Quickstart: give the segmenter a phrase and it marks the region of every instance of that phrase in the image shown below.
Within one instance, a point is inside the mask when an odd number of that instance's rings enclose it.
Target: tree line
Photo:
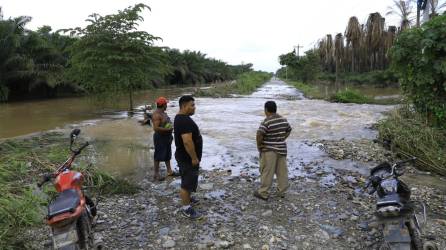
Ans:
[[[65,93],[94,94],[127,92],[131,99],[133,91],[173,84],[193,84],[217,82],[236,79],[238,75],[244,72],[252,71],[252,64],[230,65],[218,59],[210,58],[205,54],[199,51],[182,51],[173,48],[157,46],[153,43],[161,38],[138,29],[138,24],[143,22],[142,11],[150,9],[148,5],[138,4],[120,11],[116,14],[102,16],[98,14],[91,14],[87,20],[88,26],[55,31],[49,26],[44,26],[34,31],[25,27],[31,21],[31,17],[24,16],[5,19],[0,14],[0,101],[17,100],[38,97],[52,97]]]
[[[317,45],[311,50],[307,51],[303,57],[298,57],[294,51],[279,56],[279,62],[284,67],[277,73],[283,76],[288,74],[292,78],[305,81],[313,80],[317,78],[339,82],[341,77],[350,74],[361,74],[373,77],[372,81],[381,82],[397,82],[396,76],[388,71],[390,64],[390,51],[399,35],[403,32],[413,27],[419,26],[420,13],[423,11],[424,21],[428,21],[439,14],[446,6],[446,1],[422,0],[394,0],[393,5],[388,7],[388,11],[385,15],[395,15],[400,18],[399,26],[387,26],[385,17],[377,12],[369,14],[366,23],[360,24],[356,16],[350,17],[344,33],[337,33],[333,38],[333,34],[328,34],[318,41]],[[417,14],[415,17],[414,5],[416,4]],[[417,24],[413,25],[416,18]]]

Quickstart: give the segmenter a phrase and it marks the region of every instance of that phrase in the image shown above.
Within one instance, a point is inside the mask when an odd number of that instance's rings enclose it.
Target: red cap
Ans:
[[[164,97],[160,97],[156,100],[156,104],[161,106],[162,105],[167,104],[168,102],[168,100]]]

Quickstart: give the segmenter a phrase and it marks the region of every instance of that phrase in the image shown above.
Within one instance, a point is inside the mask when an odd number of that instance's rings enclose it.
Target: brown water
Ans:
[[[126,116],[125,112],[120,112],[128,109],[129,105],[127,97],[117,98],[113,98],[113,102],[104,103],[100,103],[87,97],[77,97],[75,98],[63,98],[47,100],[0,104],[0,139],[12,137],[64,127],[69,124],[83,122],[87,120],[96,119],[113,116]],[[190,91],[192,88],[174,88],[170,89],[159,89],[135,93],[135,106],[154,103],[155,99],[159,96],[165,96],[169,98],[177,96],[184,92]]]
[[[257,169],[249,167],[257,164],[257,151],[255,145],[255,132],[260,121],[264,119],[263,106],[266,99],[276,99],[281,114],[287,117],[294,130],[288,142],[289,153],[295,156],[294,160],[307,162],[317,160],[324,160],[327,167],[354,169],[360,168],[352,162],[331,160],[315,146],[308,146],[303,142],[321,139],[339,139],[372,138],[376,137],[376,132],[367,128],[383,116],[383,112],[391,110],[393,106],[345,104],[331,103],[320,100],[306,100],[300,92],[280,81],[271,81],[251,95],[237,98],[196,98],[197,111],[193,118],[201,129],[205,142],[202,165],[203,169],[219,169],[231,172],[235,175],[240,174],[249,174]],[[141,126],[136,122],[143,117],[139,114],[132,118],[116,115],[111,119],[104,119],[93,122],[83,127],[83,134],[94,144],[99,157],[97,164],[102,168],[116,175],[137,178],[145,178],[153,168],[153,158],[152,129],[147,126]],[[177,112],[176,100],[173,100],[167,111],[172,119]],[[294,170],[290,175],[301,175],[300,170]],[[176,163],[172,161],[174,168]],[[293,166],[299,163],[293,162]]]
[[[284,115],[293,127],[293,132],[288,141],[289,160],[291,176],[299,176],[303,174],[299,166],[301,162],[320,162],[326,168],[340,168],[353,169],[367,174],[369,166],[360,165],[349,160],[337,161],[331,159],[315,145],[305,143],[320,139],[342,139],[374,138],[377,132],[368,128],[383,116],[383,112],[391,110],[393,106],[330,103],[322,100],[309,100],[304,98],[300,92],[280,81],[270,81],[251,95],[238,98],[196,98],[197,110],[193,118],[201,129],[205,141],[202,166],[205,169],[218,169],[231,171],[233,175],[258,173],[257,151],[255,145],[255,132],[260,122],[264,118],[263,105],[266,100],[272,99],[277,102],[280,114]],[[95,164],[106,171],[118,176],[128,177],[141,180],[152,174],[153,164],[153,132],[150,126],[141,126],[137,121],[143,118],[141,113],[129,118],[126,111],[128,103],[125,98],[116,101],[116,105],[98,105],[87,98],[67,98],[51,100],[0,105],[0,138],[17,136],[57,128],[82,127],[82,135],[92,143],[97,154]],[[138,93],[135,98],[138,105],[153,103],[155,98],[162,95],[171,99],[167,112],[172,119],[178,110],[176,98],[183,93],[192,90],[188,88],[184,89],[163,89]],[[413,181],[436,183],[444,188],[443,183],[436,178],[427,176],[408,177]],[[393,94],[393,90],[389,90],[382,95]]]
[[[322,100],[309,100],[304,98],[300,92],[280,81],[270,81],[251,95],[238,98],[196,98],[197,111],[193,118],[201,129],[205,143],[202,166],[206,169],[219,169],[231,171],[235,174],[245,174],[247,167],[257,164],[257,151],[255,145],[255,132],[260,121],[264,119],[263,104],[268,99],[275,99],[279,108],[279,113],[287,117],[294,130],[288,141],[290,155],[299,156],[299,161],[310,161],[323,159],[329,165],[341,168],[356,168],[352,162],[333,162],[315,146],[308,146],[303,142],[321,139],[336,139],[375,138],[376,132],[367,128],[383,117],[382,113],[391,110],[393,106],[330,103]],[[128,107],[127,98],[118,99],[111,105],[98,105],[87,98],[66,98],[52,100],[0,105],[0,137],[9,137],[58,128],[82,127],[82,134],[93,144],[98,156],[96,164],[112,174],[129,177],[144,177],[153,167],[152,128],[138,124],[138,120],[142,119],[141,113],[129,118],[125,111]],[[138,93],[135,97],[135,104],[142,105],[154,102],[155,98],[161,95],[172,99],[167,112],[172,119],[178,110],[175,98],[191,89],[162,89]],[[301,175],[297,169],[291,175]]]

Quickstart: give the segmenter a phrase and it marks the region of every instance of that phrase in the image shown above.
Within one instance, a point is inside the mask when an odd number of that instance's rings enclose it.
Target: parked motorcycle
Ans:
[[[83,177],[82,173],[71,170],[73,161],[89,144],[88,142],[84,143],[79,149],[73,149],[73,144],[80,133],[80,129],[74,129],[70,135],[70,150],[72,153],[70,157],[53,173],[45,175],[42,181],[37,185],[40,187],[47,182],[54,180],[54,185],[58,194],[56,198],[49,203],[46,221],[51,230],[52,249],[68,250],[91,249],[95,248],[94,243],[94,237],[92,227],[93,218],[96,216],[96,206],[93,201],[84,194],[83,189]]]
[[[403,175],[403,166],[408,163],[417,161],[415,157],[407,160],[401,161],[391,165],[387,162],[383,163],[372,169],[366,186],[369,190],[369,195],[376,192],[377,196],[375,216],[376,222],[382,230],[384,238],[384,242],[379,249],[412,250],[437,249],[435,244],[429,241],[423,242],[421,238],[421,228],[419,219],[415,211],[415,203],[410,199],[411,189],[398,177]],[[427,218],[426,213],[426,209],[423,203],[421,203],[423,213],[423,220],[425,224]]]

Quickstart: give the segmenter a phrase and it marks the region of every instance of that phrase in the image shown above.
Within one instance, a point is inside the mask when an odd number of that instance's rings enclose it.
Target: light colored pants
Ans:
[[[273,151],[261,152],[260,165],[261,185],[257,192],[264,198],[268,198],[269,194],[269,190],[272,185],[274,176],[275,174],[277,179],[278,185],[278,196],[284,195],[289,186],[288,183],[288,171],[287,167],[286,156],[277,153]]]

